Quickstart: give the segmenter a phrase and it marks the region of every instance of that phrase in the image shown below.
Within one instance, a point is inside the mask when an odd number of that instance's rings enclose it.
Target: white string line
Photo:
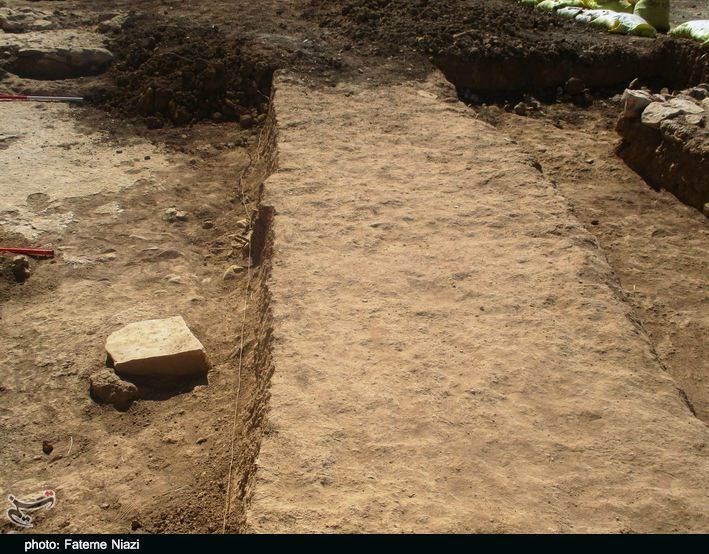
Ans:
[[[244,177],[249,169],[253,167],[255,162],[249,153],[250,160],[248,165],[242,172],[239,179],[239,183],[241,200],[246,216],[250,223],[250,235],[249,240],[247,277],[242,318],[239,356],[234,413],[230,446],[230,461],[228,473],[225,503],[225,508],[223,517],[222,534],[226,533],[227,520],[231,504],[231,489],[234,459],[234,455],[241,389],[243,364],[244,342],[249,295],[252,278],[252,256],[253,222],[246,203],[243,185]],[[259,135],[259,140],[257,146],[257,163],[260,158],[261,143],[265,127]]]

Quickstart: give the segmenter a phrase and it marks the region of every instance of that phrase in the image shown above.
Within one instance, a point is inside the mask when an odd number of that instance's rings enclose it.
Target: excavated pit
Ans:
[[[517,101],[531,99],[548,103],[564,101],[588,108],[596,98],[605,99],[623,91],[631,82],[635,88],[643,86],[656,91],[681,91],[709,81],[709,52],[696,43],[660,37],[649,49],[646,39],[629,39],[629,47],[623,50],[560,52],[548,55],[532,49],[529,53],[520,52],[514,57],[497,57],[485,51],[477,57],[439,56],[433,60],[455,87],[461,100],[475,106],[483,104],[504,104],[509,112]],[[703,212],[709,199],[709,193],[704,177],[709,171],[709,153],[704,129],[690,136],[683,127],[672,131],[649,128],[637,120],[620,118],[616,128],[623,139],[617,150],[618,154],[655,189],[665,188],[677,196],[681,201]],[[527,104],[518,109],[522,116],[527,110]]]
[[[521,50],[512,55],[483,51],[476,56],[442,55],[434,57],[433,62],[456,87],[462,100],[470,100],[466,95],[474,94],[479,98],[478,102],[497,102],[521,98],[525,94],[530,94],[544,100],[555,100],[558,96],[558,88],[563,87],[571,77],[579,78],[588,89],[606,95],[620,91],[636,78],[654,88],[668,87],[672,90],[686,88],[709,80],[709,54],[699,46],[690,42],[661,38],[648,47],[648,40],[629,38],[626,47],[619,49],[587,49],[578,51],[560,50],[552,53],[533,49],[527,52]]]

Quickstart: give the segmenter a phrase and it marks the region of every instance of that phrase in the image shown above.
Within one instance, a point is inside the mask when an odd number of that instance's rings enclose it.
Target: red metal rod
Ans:
[[[48,249],[19,248],[9,247],[0,247],[0,252],[4,252],[17,254],[24,255],[37,258],[54,258],[54,250]]]
[[[28,101],[51,102],[82,102],[84,97],[71,97],[49,96],[18,95],[6,94],[0,94],[0,102],[5,101]]]

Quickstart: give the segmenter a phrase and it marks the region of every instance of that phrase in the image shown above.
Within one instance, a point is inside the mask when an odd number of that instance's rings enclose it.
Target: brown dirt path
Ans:
[[[517,146],[454,100],[450,88],[439,81],[353,89],[346,86],[314,91],[294,77],[276,79],[275,107],[279,130],[278,171],[266,181],[264,203],[275,209],[271,292],[274,330],[272,399],[248,521],[252,532],[634,532],[708,531],[709,515],[706,509],[707,427],[691,414],[675,385],[658,362],[648,338],[637,324],[599,245],[571,213],[568,205]]]

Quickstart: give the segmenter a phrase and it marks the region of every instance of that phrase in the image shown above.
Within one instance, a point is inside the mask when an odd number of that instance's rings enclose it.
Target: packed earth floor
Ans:
[[[54,259],[23,262],[0,252],[0,493],[23,498],[54,490],[57,506],[33,513],[33,532],[77,532],[648,532],[709,531],[707,474],[709,470],[708,237],[706,214],[647,183],[616,154],[620,93],[635,79],[652,91],[677,90],[709,81],[709,54],[687,40],[619,37],[540,14],[506,0],[103,1],[1,1],[0,94],[83,96],[82,104],[0,102],[0,246],[52,248]],[[204,346],[212,366],[206,379],[138,385],[139,397],[128,406],[100,402],[90,391],[92,376],[106,369],[105,338],[128,323],[181,315]],[[673,1],[673,22],[709,17],[704,2]],[[568,94],[565,84],[575,75],[585,83],[581,94]],[[2,532],[20,530],[4,518]]]

